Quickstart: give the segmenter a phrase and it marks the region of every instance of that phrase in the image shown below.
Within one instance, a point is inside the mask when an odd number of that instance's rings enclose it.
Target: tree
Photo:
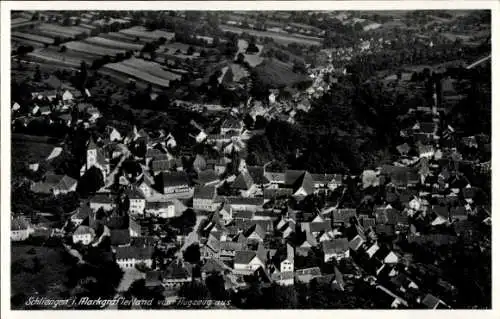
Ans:
[[[27,53],[32,52],[33,52],[34,49],[33,46],[26,46],[22,45],[17,49],[16,53],[21,56],[25,56]],[[18,62],[20,63],[22,62]],[[19,64],[21,65],[23,64]]]
[[[195,52],[195,50],[193,46],[190,46],[187,50],[187,55],[193,55]]]
[[[162,287],[150,288],[145,286],[145,279],[138,279],[132,283],[127,291],[127,294],[136,298],[141,299],[153,299],[153,304],[151,308],[155,308],[159,307],[158,302],[164,300],[163,293],[164,288]]]
[[[306,69],[304,62],[299,61],[295,60],[293,64],[293,69],[292,69],[294,73],[300,73],[302,74],[307,72]]]
[[[249,288],[243,291],[237,295],[238,299],[243,301],[241,305],[243,308],[250,309],[259,309],[263,308],[263,305],[269,306],[270,301],[265,302],[264,298],[264,294],[261,283],[256,280],[251,280]]]
[[[101,170],[94,166],[87,170],[78,183],[77,190],[81,195],[85,195],[89,194],[94,193],[98,190],[104,186],[104,178]]]
[[[298,305],[298,300],[296,292],[293,286],[283,286],[273,283],[270,288],[266,291],[264,295],[264,299],[268,304],[266,308],[268,307],[272,309],[296,309]]]
[[[60,52],[64,53],[65,52],[67,51],[67,47],[63,45],[63,46],[60,47]]]
[[[254,121],[252,117],[248,114],[246,114],[243,120],[244,123],[246,128],[248,129],[252,129],[253,125],[254,125]]]
[[[210,293],[205,284],[201,282],[197,281],[193,281],[188,283],[184,283],[181,287],[178,293],[180,297],[190,300],[207,300],[210,295]],[[196,308],[200,306],[187,306],[190,307]],[[203,305],[200,307],[204,307]]]
[[[195,264],[199,262],[200,260],[200,248],[198,244],[196,243],[187,247],[183,254],[184,260],[193,264]]]
[[[82,60],[80,64],[80,72],[79,76],[80,82],[80,90],[83,92],[85,89],[87,85],[88,77],[88,67],[86,62]]]
[[[37,64],[34,76],[34,81],[39,82],[42,80],[41,72],[40,70],[40,66],[38,65]]]
[[[213,45],[214,47],[218,47],[220,43],[220,38],[217,36],[216,35],[213,39]]]
[[[183,212],[181,216],[171,219],[170,225],[175,228],[179,230],[180,233],[186,235],[193,230],[193,228],[196,223],[196,216],[195,212],[191,209],[188,209]]]
[[[237,58],[236,62],[239,64],[243,64],[245,59],[245,56],[241,53],[240,52],[237,56]]]
[[[254,129],[258,130],[263,129],[265,129],[267,125],[267,121],[263,116],[259,115],[257,115],[256,118],[254,125]]]
[[[66,19],[65,17],[62,24],[65,26],[67,26],[71,25],[71,21],[70,17],[66,17]]]
[[[228,295],[227,291],[225,289],[225,283],[223,275],[219,274],[210,274],[206,279],[205,283],[210,293],[210,297],[214,300],[223,300],[227,299]]]

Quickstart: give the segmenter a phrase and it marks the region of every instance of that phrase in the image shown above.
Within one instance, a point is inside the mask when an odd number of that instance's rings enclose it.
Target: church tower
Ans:
[[[91,138],[87,149],[87,169],[88,169],[93,166],[97,163],[97,146],[94,141],[93,138]]]

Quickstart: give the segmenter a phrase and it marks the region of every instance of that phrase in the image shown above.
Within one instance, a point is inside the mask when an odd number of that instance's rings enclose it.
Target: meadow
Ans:
[[[262,37],[267,37],[272,38],[275,42],[280,44],[287,45],[291,43],[296,43],[304,45],[313,46],[319,46],[323,43],[321,38],[294,34],[287,34],[256,30],[250,29],[246,29],[233,26],[225,25],[221,25],[220,29],[225,32],[230,32],[238,34],[247,33],[254,36],[264,38]]]

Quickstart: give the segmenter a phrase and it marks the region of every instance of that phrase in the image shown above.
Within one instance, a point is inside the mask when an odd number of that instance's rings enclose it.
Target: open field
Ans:
[[[70,29],[75,31],[76,32],[90,34],[91,30],[91,29],[84,27],[80,25],[78,26],[71,26],[69,27]]]
[[[123,29],[118,32],[124,34],[125,34],[130,36],[142,38],[147,38],[151,40],[156,40],[162,37],[164,37],[168,40],[170,40],[174,38],[175,34],[171,32],[167,32],[162,30],[158,30],[150,31],[146,30],[145,28],[140,26],[136,26],[128,29]]]
[[[120,62],[124,65],[140,70],[145,71],[153,75],[164,79],[171,80],[180,80],[181,76],[171,72],[163,70],[163,68],[158,64],[154,62],[147,61],[140,59],[133,58]]]
[[[83,23],[79,25],[80,28],[84,28],[89,30],[93,30],[97,28],[98,27],[91,25],[87,24],[83,24]]]
[[[58,34],[63,37],[75,37],[76,35],[83,34],[84,32],[80,30],[76,29],[71,28],[73,27],[67,26],[63,26],[54,24],[50,24],[44,23],[45,24],[41,24],[38,28],[39,30],[44,31],[50,32]]]
[[[11,36],[23,39],[25,39],[37,42],[44,44],[53,44],[55,39],[47,37],[25,32],[16,32],[11,32]]]
[[[33,52],[28,54],[28,56],[32,62],[42,62],[51,63],[58,66],[66,67],[73,67],[75,68],[79,66],[81,60],[73,59],[64,57],[60,58],[57,57],[52,55],[39,52]]]
[[[308,79],[307,76],[295,73],[292,70],[292,65],[285,63],[273,58],[266,60],[261,64],[254,69],[257,73],[259,80],[265,84],[277,87],[283,86],[290,86]]]
[[[33,34],[34,34],[50,38],[55,39],[57,38],[65,40],[73,40],[75,36],[60,33],[56,31],[44,30],[36,29],[38,30],[33,30]]]
[[[151,66],[148,68],[142,68],[137,66],[141,63],[129,63],[128,65],[121,62],[119,63],[111,63],[104,66],[103,69],[107,70],[111,70],[119,73],[130,78],[141,80],[161,87],[169,87],[169,81],[179,77],[179,76],[167,71],[163,71],[159,65],[155,67]],[[142,67],[145,67],[145,64],[141,64]]]
[[[108,82],[110,82],[121,87],[130,83],[131,77],[123,73],[110,69],[104,68],[100,68],[98,72],[105,77],[107,77]],[[147,88],[149,83],[145,81],[135,78],[135,85],[138,90],[143,90]],[[165,86],[153,85],[153,91],[159,92],[163,90]],[[119,101],[122,97],[118,98]],[[117,94],[113,94],[116,96]]]
[[[92,37],[84,40],[84,42],[104,47],[110,48],[127,50],[140,51],[143,47],[143,45],[139,44],[126,42],[100,37]]]
[[[16,18],[11,19],[11,24],[12,26],[16,26],[24,23],[29,21],[31,20],[26,18],[20,17]]]
[[[138,44],[144,44],[148,42],[148,39],[139,37],[138,41],[137,42],[137,37],[135,37],[118,32],[111,32],[107,33],[103,33],[98,36],[100,37],[112,40]]]
[[[86,53],[69,50],[63,53],[54,48],[46,48],[38,51],[29,53],[27,56],[31,58],[36,61],[43,61],[55,63],[65,66],[75,67],[79,67],[82,60],[90,65],[94,60],[100,57],[99,55],[88,54]]]
[[[104,56],[106,55],[113,56],[119,53],[123,53],[127,50],[121,49],[115,49],[107,48],[100,46],[79,41],[71,41],[73,42],[68,42],[63,45],[67,47],[67,49],[97,55]]]
[[[40,23],[37,21],[30,21],[32,20],[24,17],[19,17],[17,18],[13,18],[11,21],[11,28],[14,29],[26,27],[31,25],[35,25]]]
[[[21,45],[29,45],[35,47],[33,48],[40,47],[44,47],[44,44],[36,41],[26,39],[15,37],[11,37],[11,41],[14,42],[16,42],[18,46]]]
[[[257,37],[266,37],[273,38],[274,41],[281,44],[287,45],[291,43],[296,43],[306,45],[315,46],[319,46],[323,43],[321,38],[305,36],[296,34],[285,34],[266,31],[261,31],[249,29],[245,29],[237,27],[225,25],[221,25],[220,29],[225,32],[230,32],[238,34],[244,33],[244,32]]]

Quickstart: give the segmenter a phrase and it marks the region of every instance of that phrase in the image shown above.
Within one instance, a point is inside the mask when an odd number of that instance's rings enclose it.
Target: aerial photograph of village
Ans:
[[[10,126],[11,137],[10,224],[10,292],[4,292],[13,310],[259,309],[492,309],[491,202],[491,44],[491,10],[321,11],[72,11],[10,11]]]

